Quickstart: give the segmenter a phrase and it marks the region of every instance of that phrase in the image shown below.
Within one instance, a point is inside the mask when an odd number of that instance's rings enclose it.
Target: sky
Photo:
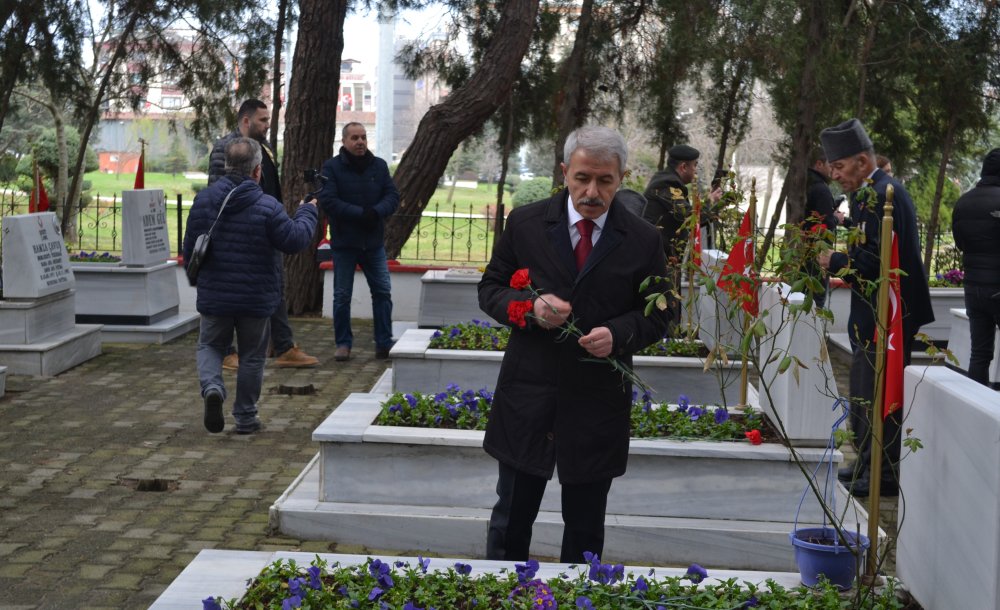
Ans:
[[[351,12],[345,22],[344,32],[345,44],[342,58],[358,59],[362,63],[366,72],[373,74],[378,57],[378,47],[379,25],[376,12],[358,13]],[[442,10],[426,9],[422,11],[404,11],[397,17],[395,32],[397,38],[405,38],[426,37],[439,29],[443,30],[448,23]]]

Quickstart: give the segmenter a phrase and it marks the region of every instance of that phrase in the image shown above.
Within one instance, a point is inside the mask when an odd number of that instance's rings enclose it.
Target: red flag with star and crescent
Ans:
[[[138,190],[140,189],[144,189],[144,146],[138,161],[138,162],[134,185],[134,189]]]
[[[889,277],[890,282],[889,295],[889,322],[887,331],[888,335],[886,357],[883,414],[883,419],[902,407],[904,367],[903,348],[902,303],[900,291],[899,260],[897,237],[893,231],[891,249],[891,259]]]
[[[48,197],[41,174],[36,163],[34,169],[33,185],[29,200],[29,213],[44,212],[49,210],[50,205]]]
[[[736,240],[724,266],[717,286],[727,292],[733,300],[740,299],[742,308],[751,316],[756,316],[758,312],[758,299],[757,292],[758,280],[753,269],[754,257],[750,211],[744,215]],[[725,279],[733,275],[742,276],[742,280]]]

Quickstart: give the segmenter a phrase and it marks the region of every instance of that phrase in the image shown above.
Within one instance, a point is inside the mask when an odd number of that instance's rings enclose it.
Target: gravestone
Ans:
[[[76,322],[104,324],[102,339],[109,342],[160,343],[171,340],[196,328],[199,322],[198,314],[179,311],[179,291],[176,272],[177,262],[169,259],[171,252],[164,195],[161,189],[123,191],[122,196],[123,231],[122,236],[122,262],[118,264],[96,263],[76,263],[73,267],[77,280]]]
[[[54,213],[43,213],[3,217],[2,227],[4,235],[2,247],[4,299],[35,299],[74,288],[74,279],[60,229]]]
[[[166,207],[163,190],[151,189],[149,190],[127,190],[122,192],[122,212],[123,222],[122,245],[122,263],[127,266],[146,266],[158,264],[167,261],[171,251],[167,226]]]
[[[739,345],[743,335],[743,320],[745,315],[740,308],[730,319],[731,299],[725,290],[717,289],[711,296],[703,285],[699,290],[698,308],[699,324],[699,337],[710,351],[718,345],[726,347],[728,352],[734,352]],[[702,272],[712,280],[717,282],[721,276],[722,270],[728,258],[728,254],[717,250],[705,249],[702,253]]]
[[[3,244],[3,259],[2,272],[4,296],[0,303],[0,360],[11,374],[54,375],[101,354],[100,325],[74,324],[75,280],[54,212],[45,213],[11,216],[2,218]]]

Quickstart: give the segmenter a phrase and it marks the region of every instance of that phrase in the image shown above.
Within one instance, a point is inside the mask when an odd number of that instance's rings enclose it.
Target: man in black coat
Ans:
[[[993,357],[995,332],[1000,326],[1000,148],[994,148],[984,159],[980,180],[975,187],[960,197],[955,205],[952,217],[952,229],[957,247],[961,250],[963,259],[965,304],[970,326],[971,348],[968,376],[979,383],[990,385],[988,370]]]
[[[921,326],[934,320],[926,274],[922,265],[914,204],[902,184],[877,168],[873,145],[860,121],[853,119],[821,131],[820,138],[834,178],[846,193],[851,193],[851,220],[863,235],[847,252],[825,252],[818,256],[818,263],[834,275],[844,271],[844,279],[852,283],[852,295],[848,327],[853,352],[850,374],[851,422],[860,456],[853,466],[842,468],[838,474],[854,496],[868,496],[870,480],[868,472],[871,454],[870,417],[882,417],[881,404],[873,410],[877,290],[870,289],[880,276],[881,225],[888,186],[894,187],[893,229],[897,236],[900,268],[903,272],[900,282],[902,310],[904,365],[909,365],[914,336]],[[883,468],[880,493],[889,496],[898,494],[898,463],[900,454],[902,409],[898,409],[885,419]]]
[[[829,187],[830,175],[830,167],[821,148],[816,148],[811,155],[811,165],[807,173],[807,184],[805,208],[804,230],[808,233],[818,224],[823,224],[830,231],[835,233],[843,214],[838,211],[831,191]],[[828,290],[829,278],[824,274],[821,280],[824,287],[823,293],[816,295],[814,299],[817,306],[824,307]],[[810,267],[810,275],[818,275],[822,272],[816,267]]]
[[[251,138],[259,144],[262,150],[261,177],[259,183],[264,193],[275,198],[279,203],[283,203],[280,180],[275,155],[266,141],[270,123],[270,114],[265,103],[257,99],[248,99],[240,107],[237,114],[237,129],[216,141],[210,156],[208,185],[212,185],[217,180],[225,175],[225,147],[232,141],[240,137]],[[319,364],[318,359],[307,354],[294,343],[293,332],[289,322],[286,304],[283,295],[280,305],[272,316],[270,322],[271,346],[277,356],[274,362],[275,366],[287,368],[313,367]],[[237,353],[233,351],[224,359],[224,369],[237,370],[239,361]]]
[[[498,501],[491,514],[486,553],[489,559],[527,560],[532,530],[546,484],[556,468],[561,482],[564,528],[561,561],[582,562],[584,551],[603,553],[605,504],[612,480],[626,472],[630,431],[631,384],[607,362],[596,360],[611,356],[630,366],[632,354],[661,338],[667,327],[666,315],[657,309],[647,318],[639,285],[649,276],[661,276],[665,268],[661,241],[655,228],[625,209],[614,197],[625,171],[627,152],[623,137],[615,131],[604,127],[581,127],[566,139],[563,172],[567,188],[553,197],[513,210],[478,288],[480,307],[495,319],[513,326],[498,380],[483,449],[499,461]],[[528,289],[511,287],[512,276],[526,268],[538,299]],[[567,319],[577,326],[583,336],[562,338]],[[520,302],[530,311],[517,310]]]
[[[688,237],[687,231],[682,231],[681,226],[692,213],[692,207],[688,195],[688,186],[694,179],[697,170],[700,151],[688,145],[677,145],[669,148],[666,168],[655,173],[648,184],[644,194],[648,202],[643,213],[644,218],[660,230],[667,262],[678,267]]]

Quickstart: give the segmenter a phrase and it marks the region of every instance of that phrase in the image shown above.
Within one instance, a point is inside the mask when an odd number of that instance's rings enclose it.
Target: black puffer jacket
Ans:
[[[262,160],[261,164],[262,170],[260,185],[264,193],[274,197],[279,203],[283,202],[280,180],[276,160],[273,152],[265,141],[257,140],[262,149]],[[225,169],[225,146],[234,139],[241,136],[240,131],[233,131],[215,142],[210,156],[208,184],[211,185],[226,174]]]
[[[987,175],[982,178],[975,187],[960,197],[955,205],[952,217],[952,229],[957,247],[962,251],[966,284],[1000,286],[1000,175]]]

